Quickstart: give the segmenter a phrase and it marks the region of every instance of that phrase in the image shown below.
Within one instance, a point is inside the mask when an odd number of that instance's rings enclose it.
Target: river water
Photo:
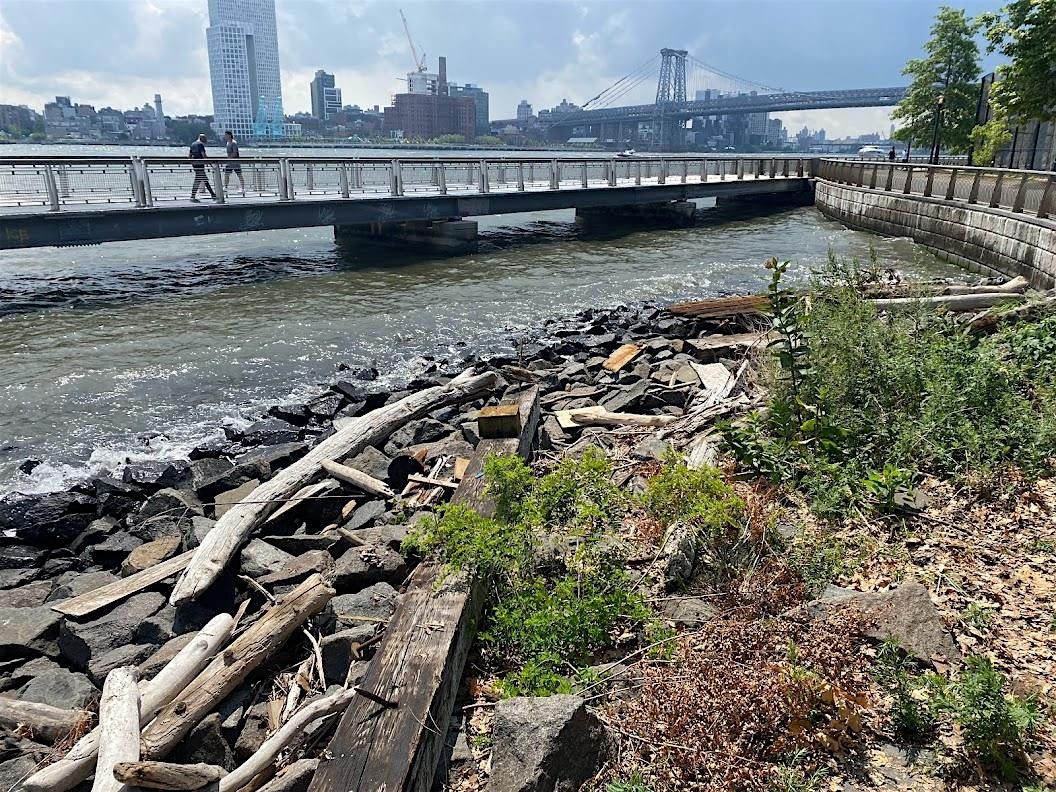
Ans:
[[[768,277],[760,262],[773,255],[794,261],[793,279],[823,265],[830,249],[842,257],[867,258],[873,248],[882,262],[918,276],[958,274],[905,239],[887,239],[848,229],[806,206],[758,216],[702,204],[695,227],[600,236],[578,229],[571,210],[480,218],[481,244],[477,254],[445,258],[336,244],[329,227],[109,244],[97,247],[0,251],[0,493],[57,490],[86,475],[117,470],[126,459],[175,458],[218,431],[222,422],[250,419],[268,405],[313,394],[333,378],[341,364],[356,367],[374,362],[390,382],[413,376],[427,355],[454,360],[469,351],[500,351],[515,334],[589,306],[749,292],[763,287]],[[27,459],[44,461],[29,476],[17,469]],[[62,146],[54,155],[81,153]]]

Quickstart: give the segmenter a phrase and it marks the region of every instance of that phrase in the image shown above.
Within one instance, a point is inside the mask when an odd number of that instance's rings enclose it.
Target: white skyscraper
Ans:
[[[206,31],[209,56],[214,115],[214,128],[219,136],[229,128],[237,138],[275,138],[283,136],[283,116],[274,0],[208,0],[210,26]]]

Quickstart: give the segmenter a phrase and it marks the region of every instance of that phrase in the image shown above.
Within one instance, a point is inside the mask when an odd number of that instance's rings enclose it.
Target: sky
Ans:
[[[538,110],[565,100],[581,104],[644,64],[663,47],[684,48],[697,60],[763,85],[796,91],[905,85],[901,71],[907,59],[919,56],[941,0],[420,0],[276,0],[284,108],[288,114],[310,110],[309,83],[317,68],[335,73],[345,104],[386,105],[414,65],[398,11],[403,8],[416,43],[435,72],[437,55],[447,55],[449,81],[479,84],[490,93],[491,119],[516,117],[516,103],[525,98]],[[208,23],[207,0],[0,0],[0,103],[29,105],[39,111],[56,95],[70,95],[75,102],[126,109],[140,106],[161,92],[168,116],[212,112],[205,33]],[[890,109],[876,108],[781,114],[788,129],[825,127],[830,138],[888,129]],[[689,92],[702,87],[730,88],[729,84],[698,67],[688,70]],[[618,103],[651,102],[655,94],[655,77],[650,76]],[[1001,0],[946,1],[974,15],[994,8]],[[984,67],[993,68],[993,56],[984,56]]]

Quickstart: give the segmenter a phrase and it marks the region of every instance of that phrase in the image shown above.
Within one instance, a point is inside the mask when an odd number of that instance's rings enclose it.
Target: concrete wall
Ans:
[[[1052,288],[1056,282],[1056,219],[1045,220],[985,207],[950,204],[941,199],[917,197],[844,185],[818,180],[815,191],[815,204],[824,214],[850,226],[892,236],[910,237],[943,258],[974,271],[1011,277],[1022,274],[1037,288]]]

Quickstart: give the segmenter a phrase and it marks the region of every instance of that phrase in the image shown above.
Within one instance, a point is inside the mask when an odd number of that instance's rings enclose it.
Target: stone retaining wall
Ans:
[[[887,235],[910,237],[943,258],[974,271],[1011,277],[1023,274],[1036,288],[1052,288],[1056,282],[1056,219],[1045,220],[986,207],[950,204],[943,200],[868,189],[817,180],[814,203],[824,214],[851,226]]]

